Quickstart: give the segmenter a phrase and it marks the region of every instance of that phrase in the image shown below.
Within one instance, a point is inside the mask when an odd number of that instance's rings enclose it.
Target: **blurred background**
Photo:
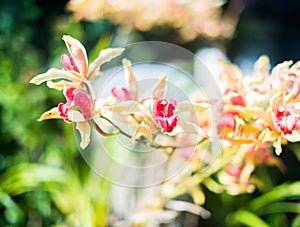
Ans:
[[[221,18],[227,11],[233,22],[229,32],[221,29],[217,35],[197,33],[192,36],[181,36],[177,28],[161,24],[139,29],[134,29],[119,25],[107,19],[79,20],[76,16],[76,10],[71,11],[66,0],[45,1],[41,0],[0,0],[0,171],[0,226],[104,226],[107,221],[107,215],[109,211],[109,196],[111,185],[93,174],[80,155],[73,136],[73,126],[59,121],[36,122],[42,112],[57,104],[57,100],[63,100],[62,94],[45,86],[34,86],[28,83],[32,77],[52,67],[61,67],[60,55],[67,51],[61,39],[63,34],[68,34],[80,40],[86,47],[92,58],[104,47],[123,45],[129,42],[153,40],[167,41],[184,47],[193,52],[206,47],[217,47],[233,62],[237,64],[246,72],[250,72],[253,64],[261,54],[266,54],[270,57],[272,66],[284,60],[300,61],[300,2],[295,0],[281,1],[262,0],[234,1],[219,3],[218,12]],[[266,181],[265,191],[256,191],[252,194],[232,196],[225,193],[215,194],[204,188],[206,199],[205,207],[213,214],[209,220],[198,219],[196,226],[229,226],[231,215],[237,210],[270,190],[276,185],[299,181],[300,166],[299,164],[300,148],[298,144],[287,144],[281,157],[287,168],[286,173],[280,173],[276,168],[266,167],[257,170],[257,175]],[[268,216],[263,216],[271,226],[300,226],[300,204],[294,203],[285,210],[276,212]],[[287,201],[299,201],[300,187],[294,187],[290,195],[286,195]],[[241,223],[234,226],[243,226]]]

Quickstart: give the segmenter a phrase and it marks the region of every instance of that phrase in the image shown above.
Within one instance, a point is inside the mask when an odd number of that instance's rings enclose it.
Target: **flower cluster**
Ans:
[[[129,29],[145,31],[157,26],[168,26],[178,30],[184,40],[189,40],[193,39],[197,36],[203,36],[209,38],[227,38],[231,36],[235,26],[233,20],[222,19],[222,11],[221,7],[224,2],[219,0],[189,0],[185,1],[173,0],[166,0],[162,1],[156,0],[149,1],[129,0],[125,1],[115,0],[110,1],[102,0],[83,0],[79,1],[75,0],[69,0],[68,9],[73,11],[75,19],[79,20],[83,19],[95,21],[101,19],[107,19],[116,24],[120,24]]]
[[[261,56],[254,65],[252,75],[244,75],[237,66],[224,63],[222,72],[218,81],[224,95],[225,115],[226,122],[221,122],[218,129],[224,131],[224,141],[223,152],[232,152],[234,156],[229,164],[225,166],[219,174],[219,179],[222,184],[226,186],[227,191],[232,194],[237,194],[245,192],[252,192],[256,185],[260,185],[257,179],[250,177],[256,166],[263,165],[274,165],[283,171],[285,168],[278,158],[274,157],[272,146],[278,156],[282,151],[282,144],[300,141],[299,112],[299,93],[300,89],[299,78],[299,61],[293,65],[292,61],[286,61],[277,65],[271,70],[269,59],[267,56]]]
[[[251,75],[246,75],[235,65],[222,62],[222,70],[216,79],[223,95],[223,108],[216,124],[216,129],[218,136],[223,143],[218,156],[214,159],[208,151],[212,147],[207,140],[192,151],[188,149],[177,149],[183,159],[189,159],[189,163],[181,173],[162,185],[161,189],[157,195],[160,200],[160,204],[167,206],[169,200],[187,192],[191,195],[195,204],[201,205],[205,204],[205,196],[201,185],[216,193],[226,192],[233,195],[244,193],[252,193],[255,189],[263,186],[263,180],[255,176],[254,171],[258,166],[274,166],[283,172],[286,168],[278,156],[282,151],[281,146],[286,143],[300,141],[299,113],[300,89],[299,77],[300,61],[294,64],[290,61],[286,61],[275,66],[272,71],[268,56],[261,56],[255,64]],[[199,127],[206,131],[207,125],[212,125],[207,110],[198,115],[197,119]],[[204,217],[207,212],[187,204],[180,208]],[[204,94],[200,91],[192,95],[192,99],[202,100]],[[205,163],[212,164],[204,172]],[[148,207],[154,206],[153,201],[149,200]],[[176,206],[168,208],[176,210]],[[150,221],[145,218],[142,222]],[[149,212],[146,208],[143,212]]]
[[[227,140],[235,144],[244,144],[255,145],[255,151],[267,143],[272,143],[278,156],[282,151],[281,146],[287,142],[295,142],[300,141],[299,112],[299,96],[300,90],[299,75],[299,62],[293,65],[290,60],[276,65],[270,73],[270,65],[268,57],[262,55],[255,64],[252,75],[246,76],[234,65],[224,64],[224,72],[220,75],[224,92],[224,101],[226,102],[225,111],[226,116],[231,123],[224,128]]]
[[[175,148],[170,140],[166,140],[164,144],[158,144],[155,140],[158,134],[164,134],[168,137],[172,138],[184,134],[194,134],[201,130],[197,125],[189,125],[188,120],[180,121],[177,113],[182,111],[186,112],[203,111],[207,108],[207,103],[192,103],[188,101],[178,103],[173,99],[166,100],[165,96],[167,84],[167,77],[163,76],[153,88],[152,97],[146,100],[139,100],[139,86],[131,68],[131,62],[125,58],[123,60],[123,65],[125,76],[127,83],[127,87],[113,87],[111,90],[111,97],[96,97],[92,83],[96,77],[104,73],[99,71],[102,64],[109,61],[123,52],[123,48],[111,48],[101,51],[98,57],[88,66],[86,50],[80,42],[70,36],[62,36],[70,53],[70,57],[63,53],[61,60],[65,67],[62,69],[51,68],[46,73],[40,74],[33,78],[30,82],[38,85],[44,82],[47,82],[48,87],[62,90],[66,99],[66,103],[60,103],[55,107],[44,113],[39,120],[54,119],[63,119],[66,123],[76,122],[76,129],[80,132],[81,138],[80,148],[86,148],[90,142],[91,126],[101,134],[105,136],[114,135],[120,133],[129,138],[133,142],[139,139],[141,136],[146,138],[150,141],[147,145],[159,148]],[[97,122],[97,118],[101,118],[108,122],[116,130],[112,132],[105,132]],[[123,131],[119,126],[120,122],[124,122],[128,125],[135,127],[135,132],[131,135]]]
[[[299,72],[300,62],[294,64],[290,61],[286,61],[277,65],[271,70],[269,59],[267,56],[261,56],[255,64],[251,75],[246,75],[235,65],[222,62],[223,69],[216,80],[221,90],[223,98],[224,111],[220,113],[219,119],[216,123],[216,130],[219,137],[223,142],[220,154],[212,165],[212,174],[216,174],[219,182],[209,188],[216,191],[224,190],[233,195],[253,192],[256,187],[262,185],[259,179],[253,176],[253,172],[257,166],[266,165],[277,166],[282,172],[286,168],[277,156],[281,154],[282,150],[282,145],[288,142],[296,142],[300,141],[300,121],[299,109],[300,93]],[[200,170],[201,166],[193,164],[202,160],[205,153],[205,147],[200,147],[196,153],[192,158],[190,169],[190,173]],[[200,127],[204,129],[207,125],[211,123],[204,111],[198,118]],[[201,92],[198,93],[192,97],[202,97]],[[218,183],[220,187],[215,187]]]
[[[256,167],[262,165],[271,165],[276,166],[283,171],[285,167],[273,151],[279,156],[282,151],[281,144],[300,141],[299,105],[300,99],[300,62],[293,64],[290,60],[277,65],[270,71],[270,65],[268,57],[262,55],[255,64],[252,75],[246,75],[235,65],[222,62],[223,70],[217,79],[223,98],[223,110],[213,125],[213,119],[209,115],[214,101],[206,101],[201,91],[191,94],[191,100],[179,102],[172,98],[166,98],[167,77],[163,76],[152,88],[152,96],[148,98],[141,98],[139,83],[133,72],[131,62],[125,58],[122,62],[126,81],[125,87],[111,87],[111,97],[97,97],[92,83],[96,77],[103,74],[99,72],[101,65],[120,55],[124,49],[118,48],[102,50],[94,62],[88,65],[86,52],[82,44],[77,40],[69,36],[62,36],[71,55],[62,54],[63,69],[50,69],[45,73],[37,75],[30,82],[38,85],[46,81],[48,87],[63,91],[66,101],[44,113],[39,120],[52,119],[62,119],[68,123],[75,122],[81,136],[80,146],[84,149],[90,144],[91,127],[104,136],[112,136],[119,133],[129,138],[129,142],[142,143],[163,151],[170,156],[177,150],[177,158],[189,161],[184,170],[175,177],[162,185],[159,195],[162,200],[161,204],[178,195],[187,192],[191,194],[195,203],[200,205],[204,203],[205,197],[201,189],[201,183],[214,192],[226,191],[231,194],[249,193],[262,183],[252,175]],[[217,133],[216,138],[223,142],[217,159],[211,150],[214,145],[209,135],[209,128],[214,126]],[[103,118],[111,127],[113,132],[106,132],[96,118]],[[122,130],[121,124],[131,125],[134,130],[132,134]],[[164,140],[157,141],[158,135],[164,136]],[[201,170],[212,164],[205,172]]]

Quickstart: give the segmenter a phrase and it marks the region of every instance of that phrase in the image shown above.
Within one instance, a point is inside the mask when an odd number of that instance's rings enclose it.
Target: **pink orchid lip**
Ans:
[[[295,115],[294,114],[294,106],[291,104],[289,104],[285,106],[279,106],[273,111],[275,112],[274,117],[275,118],[274,120],[275,126],[277,126],[283,134],[284,135],[292,134],[294,130],[295,130],[297,126],[299,121],[297,116]]]
[[[66,122],[67,122],[69,123],[73,121],[69,118],[68,111],[74,108],[74,107],[78,107],[82,114],[85,119],[90,119],[91,117],[92,102],[89,96],[83,91],[74,87],[71,87],[66,89],[64,93],[67,101],[64,105],[64,103],[60,103],[58,106],[58,111],[60,112],[60,116],[62,116]]]
[[[176,101],[175,99],[169,99],[169,102],[165,99],[158,99],[160,100],[156,101],[153,107],[153,116],[156,122],[160,125],[162,132],[169,133],[173,131],[173,130],[176,126],[178,122],[178,117],[175,113]]]

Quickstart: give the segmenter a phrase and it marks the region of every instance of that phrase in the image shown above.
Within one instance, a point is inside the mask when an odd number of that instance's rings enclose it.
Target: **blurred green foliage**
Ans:
[[[35,75],[54,65],[61,67],[60,55],[66,51],[61,38],[63,34],[70,34],[81,39],[88,36],[91,43],[101,33],[101,29],[89,36],[84,35],[86,29],[90,30],[89,26],[73,22],[64,10],[65,1],[40,1],[29,0],[21,1],[15,0],[1,2],[0,13],[0,109],[0,130],[1,142],[0,165],[0,226],[48,226],[66,223],[71,226],[78,225],[88,227],[88,223],[105,222],[105,217],[107,210],[107,196],[105,196],[109,184],[95,177],[81,157],[75,142],[72,125],[64,124],[58,121],[46,122],[36,122],[40,115],[63,98],[61,93],[42,86],[32,86],[28,81]],[[98,211],[98,220],[90,216],[89,210]],[[99,184],[102,188],[101,192],[104,197],[99,200]],[[105,30],[105,24],[98,25]],[[95,191],[92,195],[88,190]]]

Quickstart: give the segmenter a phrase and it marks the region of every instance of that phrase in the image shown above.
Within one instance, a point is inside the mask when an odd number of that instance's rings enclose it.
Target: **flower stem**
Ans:
[[[91,124],[96,130],[97,131],[104,136],[110,136],[118,134],[121,134],[125,136],[130,139],[132,138],[132,135],[129,134],[120,128],[112,121],[108,118],[102,115],[99,117],[108,122],[114,127],[117,129],[117,130],[111,133],[104,132],[100,127],[93,119],[91,120],[90,121]],[[153,148],[159,149],[163,149],[165,154],[169,156],[173,154],[176,148],[186,148],[186,146],[184,146],[160,145],[155,143],[139,139],[136,139],[138,140],[134,140],[138,143],[144,144]],[[189,146],[195,146],[200,144],[206,140],[208,138],[204,138],[202,139],[196,143]],[[171,152],[167,152],[166,149],[171,149]]]

